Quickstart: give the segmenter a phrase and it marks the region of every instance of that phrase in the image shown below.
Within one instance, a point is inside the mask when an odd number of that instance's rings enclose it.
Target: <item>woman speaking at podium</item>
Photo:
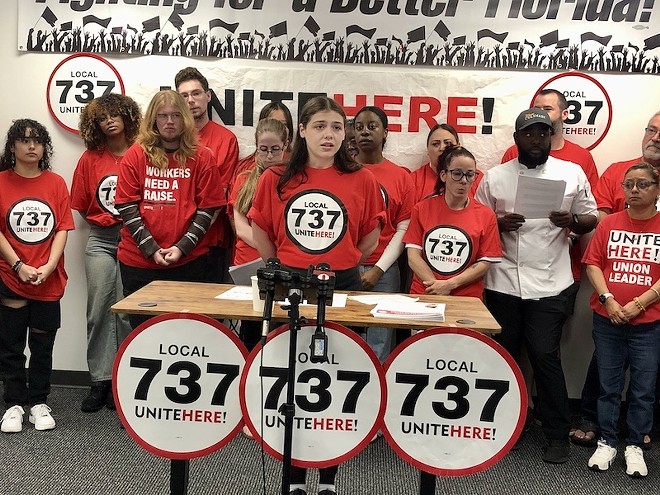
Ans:
[[[385,217],[383,200],[375,177],[366,169],[351,161],[343,144],[345,135],[345,115],[340,105],[326,97],[315,97],[308,101],[301,111],[297,137],[294,142],[290,162],[285,166],[272,166],[265,171],[260,178],[248,217],[252,223],[254,241],[262,258],[277,257],[284,266],[306,272],[309,265],[329,264],[336,277],[335,288],[341,290],[361,290],[361,285],[358,267],[377,246],[381,225]],[[319,495],[336,495],[335,480],[337,466],[320,469]],[[295,495],[306,495],[305,469],[293,467],[291,474],[290,494]]]

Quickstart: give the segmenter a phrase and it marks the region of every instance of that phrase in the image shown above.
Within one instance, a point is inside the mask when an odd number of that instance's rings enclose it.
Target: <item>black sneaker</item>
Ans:
[[[561,464],[568,461],[570,454],[570,443],[568,439],[550,439],[547,447],[542,458],[543,461],[554,464]]]
[[[110,381],[103,381],[101,382],[93,382],[88,395],[81,403],[81,411],[88,413],[96,412],[103,408],[106,404],[107,396],[110,389]]]
[[[113,393],[112,386],[110,386],[107,394],[105,403],[106,407],[110,410],[115,410],[116,406]]]

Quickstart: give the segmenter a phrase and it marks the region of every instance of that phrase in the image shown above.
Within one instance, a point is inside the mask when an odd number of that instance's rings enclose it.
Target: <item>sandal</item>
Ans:
[[[650,450],[652,447],[652,440],[650,436],[648,435],[644,435],[643,442],[643,450]]]
[[[570,440],[574,443],[582,446],[593,447],[597,445],[596,431],[592,429],[585,428],[585,429],[576,428],[569,433]]]

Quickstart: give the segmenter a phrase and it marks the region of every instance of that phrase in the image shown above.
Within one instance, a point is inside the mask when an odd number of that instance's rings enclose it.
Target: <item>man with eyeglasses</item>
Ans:
[[[218,123],[211,120],[208,113],[208,108],[211,98],[208,81],[195,67],[187,67],[178,72],[175,77],[176,90],[186,101],[193,115],[195,127],[199,136],[200,144],[210,149],[214,155],[220,174],[220,184],[226,197],[233,176],[238,162],[238,145],[236,137],[230,130]],[[231,247],[233,243],[233,233],[226,208],[224,207],[219,210],[209,233],[210,252],[208,258],[209,264],[207,274],[207,281],[217,283],[228,282],[228,271]]]
[[[621,185],[626,172],[632,165],[641,162],[646,162],[660,170],[660,110],[652,116],[644,130],[641,144],[642,156],[627,161],[614,163],[609,166],[602,175],[597,186],[593,192],[596,199],[599,219],[611,213],[622,211],[626,208],[625,197]]]
[[[569,228],[580,235],[591,231],[597,222],[596,206],[587,177],[578,165],[550,156],[552,134],[554,130],[551,119],[543,109],[531,108],[517,116],[513,137],[517,147],[518,157],[487,171],[475,194],[475,199],[492,208],[496,212],[504,256],[501,263],[493,265],[485,277],[485,303],[502,328],[502,333],[496,338],[515,359],[519,361],[523,343],[526,348],[534,371],[543,430],[548,443],[542,458],[546,463],[562,463],[568,460],[570,453],[569,435],[570,419],[566,386],[559,351],[563,324],[568,316],[567,305],[568,293],[574,281],[571,270],[569,244],[566,240],[565,228]],[[546,218],[528,218],[514,211],[519,178],[524,177],[565,182],[564,192],[559,211],[551,211]]]

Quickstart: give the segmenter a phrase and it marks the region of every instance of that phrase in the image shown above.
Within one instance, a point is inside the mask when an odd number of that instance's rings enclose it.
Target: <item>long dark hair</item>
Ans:
[[[305,167],[309,160],[309,154],[306,141],[298,132],[295,138],[290,159],[277,184],[277,193],[281,197],[288,182],[298,176],[301,184],[305,182],[307,178]],[[317,96],[306,102],[301,111],[299,121],[299,125],[306,127],[316,113],[327,111],[332,111],[337,113],[343,117],[344,124],[346,120],[345,114],[341,106],[333,100],[324,96]],[[351,173],[361,169],[360,165],[351,160],[343,143],[338,149],[334,157],[334,165],[341,173]]]
[[[43,145],[44,149],[43,155],[38,165],[39,169],[43,171],[51,168],[50,162],[53,151],[51,138],[47,130],[43,125],[36,121],[31,119],[16,119],[11,125],[7,133],[5,147],[0,159],[0,170],[5,170],[12,169],[15,164],[15,156],[11,149],[17,140],[22,139],[26,137],[26,132],[29,130],[27,137],[35,139],[39,143]]]
[[[472,159],[476,165],[476,160],[473,154],[468,150],[460,146],[447,146],[439,156],[438,161],[438,175],[434,190],[434,195],[443,194],[445,190],[445,183],[441,178],[441,172],[443,171],[447,172],[449,165],[454,158],[465,157]]]

